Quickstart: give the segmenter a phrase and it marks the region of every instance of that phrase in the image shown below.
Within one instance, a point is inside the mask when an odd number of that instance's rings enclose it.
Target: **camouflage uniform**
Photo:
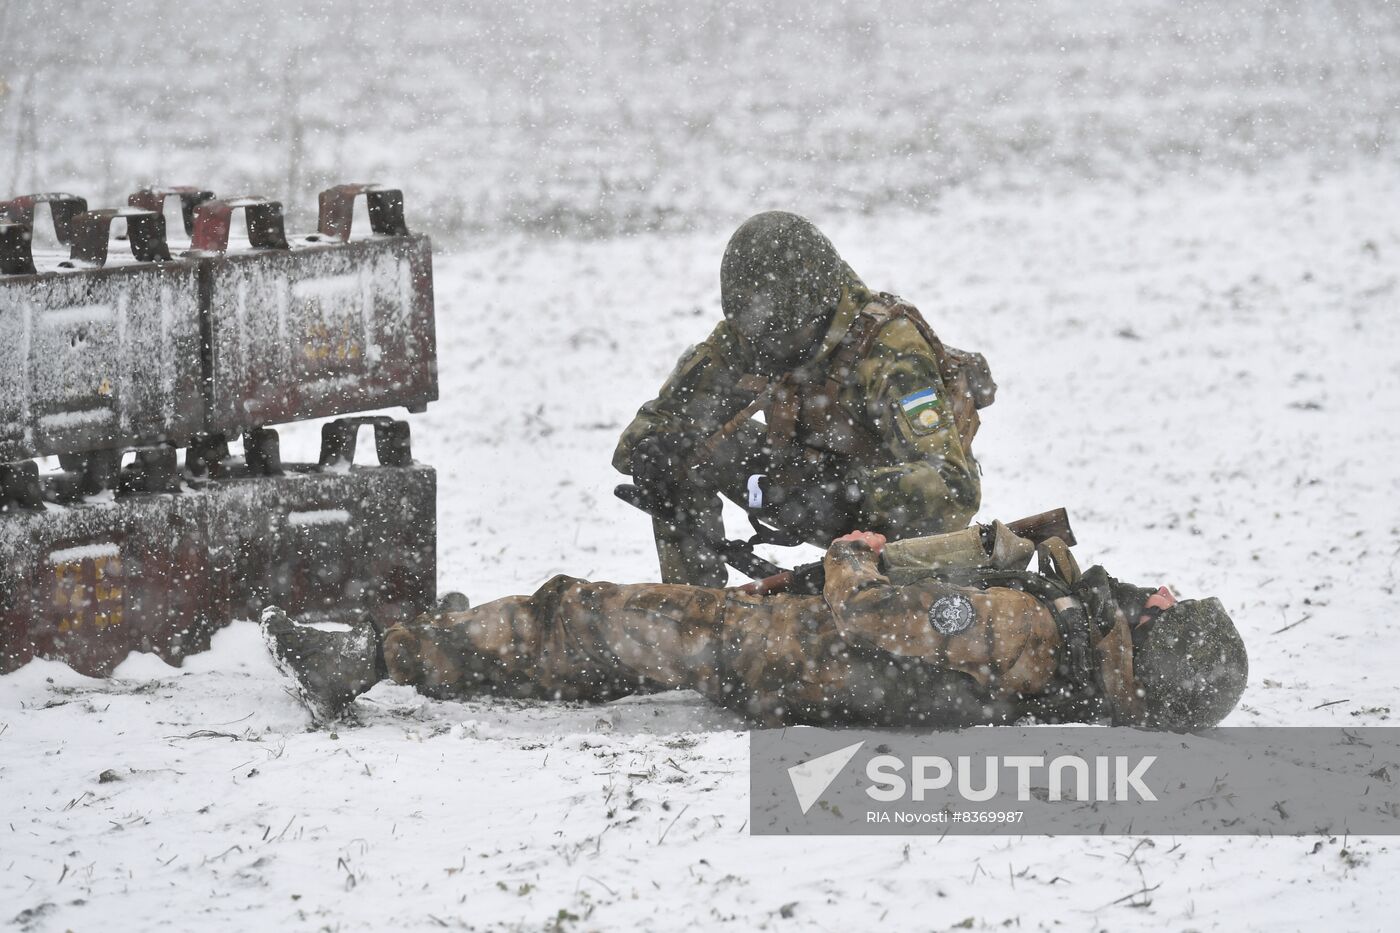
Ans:
[[[487,692],[526,697],[603,701],[650,687],[689,688],[762,724],[841,722],[889,725],[958,725],[1008,722],[1030,714],[1051,722],[1105,716],[1131,722],[1138,716],[1129,624],[1121,612],[1096,629],[1091,641],[1092,689],[1064,677],[1065,637],[1044,600],[1013,588],[963,588],[935,580],[897,587],[878,571],[876,555],[862,542],[837,542],[825,556],[826,581],[823,596],[755,596],[740,591],[664,584],[616,585],[557,576],[529,597],[510,597],[464,612],[431,614],[387,631],[383,654],[391,678],[436,696]]]
[[[855,527],[881,533],[892,539],[939,533],[965,527],[980,504],[979,468],[969,449],[978,419],[964,381],[948,385],[949,359],[974,357],[932,345],[894,297],[874,294],[849,274],[831,324],[815,355],[797,370],[772,383],[753,375],[752,353],[729,321],[720,322],[708,339],[687,351],[655,399],[644,404],[622,435],[612,461],[617,470],[630,473],[634,448],[645,438],[670,432],[707,439],[768,390],[766,425],[748,419],[707,452],[709,487],[744,505],[747,501],[747,478],[766,473],[778,489],[839,503],[823,521],[784,522],[780,510],[758,515],[820,547]],[[664,581],[724,585],[724,567],[713,559],[698,571],[675,527],[659,520],[654,524]],[[688,490],[679,503],[690,515],[700,540],[723,538],[719,500],[704,487]],[[852,354],[852,342],[867,333],[865,353]]]

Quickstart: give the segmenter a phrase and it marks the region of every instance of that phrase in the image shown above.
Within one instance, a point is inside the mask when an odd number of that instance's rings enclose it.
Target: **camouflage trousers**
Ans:
[[[690,689],[759,723],[824,722],[834,715],[867,719],[887,706],[902,710],[912,705],[912,698],[898,699],[907,691],[928,692],[921,678],[896,675],[884,661],[875,670],[854,663],[831,622],[830,610],[821,596],[759,596],[736,590],[665,584],[618,585],[557,576],[528,597],[507,597],[464,612],[428,614],[386,631],[383,653],[390,678],[436,698],[490,693],[525,698],[604,701],[651,689]]]
[[[397,683],[412,685],[430,696],[441,697],[488,693],[535,698],[604,701],[649,687],[690,688],[711,696],[720,693],[719,653],[723,611],[727,594],[723,590],[664,584],[618,585],[560,576],[553,578],[532,595],[503,598],[463,612],[428,614],[387,630],[383,652],[390,677]]]

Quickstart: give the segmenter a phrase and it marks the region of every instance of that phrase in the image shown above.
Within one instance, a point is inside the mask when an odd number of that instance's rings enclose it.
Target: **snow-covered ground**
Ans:
[[[133,656],[105,683],[42,661],[0,679],[0,904],[20,929],[748,928],[1393,929],[1400,857],[1389,839],[1120,838],[776,839],[747,836],[747,742],[740,722],[683,693],[593,707],[428,700],[385,684],[361,701],[366,727],[313,733],[245,622],[179,670]],[[951,343],[987,351],[1002,389],[979,438],[987,516],[1014,516],[1063,503],[1075,518],[1083,555],[1126,577],[1220,595],[1235,613],[1253,656],[1253,682],[1231,724],[1386,725],[1394,707],[1400,631],[1392,606],[1400,544],[1396,459],[1400,452],[1397,177],[1374,170],[1317,177],[1287,167],[1248,178],[1185,181],[1148,190],[1087,188],[1062,197],[950,195],[930,214],[834,219],[832,238],[869,281],[914,299]],[[416,421],[417,457],[440,468],[440,581],[482,600],[531,588],[557,571],[632,581],[654,575],[645,521],[610,497],[609,451],[622,422],[715,316],[716,264],[726,231],[584,242],[490,241],[441,257],[437,267],[444,400]],[[309,454],[315,431],[299,430],[287,442]]]
[[[611,497],[610,448],[629,415],[718,316],[718,260],[729,231],[749,211],[782,206],[813,215],[867,282],[914,301],[950,344],[986,352],[1002,389],[975,445],[985,471],[983,517],[1011,518],[1063,504],[1075,520],[1081,558],[1128,578],[1222,597],[1252,652],[1252,684],[1229,724],[1390,725],[1396,705],[1400,618],[1393,610],[1400,550],[1400,175],[1393,141],[1400,118],[1400,19],[1392,3],[1141,4],[1107,14],[1096,4],[777,4],[759,20],[730,2],[530,4],[211,4],[0,2],[0,186],[71,190],[109,202],[138,183],[193,181],[285,197],[302,226],[316,186],[370,176],[406,187],[410,222],[436,234],[442,400],[413,422],[416,457],[439,468],[440,582],[479,601],[532,589],[557,571],[628,582],[655,576],[647,522]],[[246,622],[178,670],[136,655],[103,682],[42,661],[0,678],[0,920],[22,930],[285,929],[1394,929],[1400,912],[1395,845],[1388,838],[778,839],[747,836],[747,742],[741,723],[686,693],[594,706],[432,701],[384,684],[361,701],[363,728],[313,733]],[[287,452],[314,457],[315,425],[285,430]]]

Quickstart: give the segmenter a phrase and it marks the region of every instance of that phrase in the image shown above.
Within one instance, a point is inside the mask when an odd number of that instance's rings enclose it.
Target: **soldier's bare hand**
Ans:
[[[887,541],[885,536],[878,533],[862,531],[855,531],[836,539],[833,543],[848,541],[865,543],[876,555],[880,554]]]

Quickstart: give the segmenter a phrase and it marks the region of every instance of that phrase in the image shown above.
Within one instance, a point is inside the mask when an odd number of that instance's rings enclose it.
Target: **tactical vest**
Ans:
[[[1022,591],[1033,597],[1051,613],[1060,639],[1056,676],[1062,688],[1057,696],[1047,698],[1047,705],[1064,713],[1072,710],[1071,720],[1103,717],[1112,711],[1101,668],[1093,649],[1093,636],[1104,637],[1116,622],[1106,611],[1094,612],[1086,599],[1079,566],[1068,546],[1060,538],[1051,538],[1036,545],[1037,572],[1021,569],[1001,569],[973,565],[962,570],[947,568],[930,569],[926,578],[955,586],[977,589],[1006,588]],[[916,576],[906,569],[903,581],[911,583]]]
[[[748,374],[738,381],[741,389],[758,393],[758,398],[721,429],[722,436],[730,433],[762,409],[766,420],[768,447],[781,457],[781,453],[795,444],[865,460],[876,456],[881,439],[864,425],[864,413],[851,411],[841,402],[841,393],[855,377],[859,364],[868,357],[882,329],[900,319],[909,321],[933,349],[942,382],[950,397],[951,412],[962,447],[970,455],[972,442],[980,425],[978,410],[993,403],[997,389],[984,355],[945,346],[915,307],[888,293],[881,293],[862,308],[832,355],[831,362],[822,373],[800,367],[772,380]]]

